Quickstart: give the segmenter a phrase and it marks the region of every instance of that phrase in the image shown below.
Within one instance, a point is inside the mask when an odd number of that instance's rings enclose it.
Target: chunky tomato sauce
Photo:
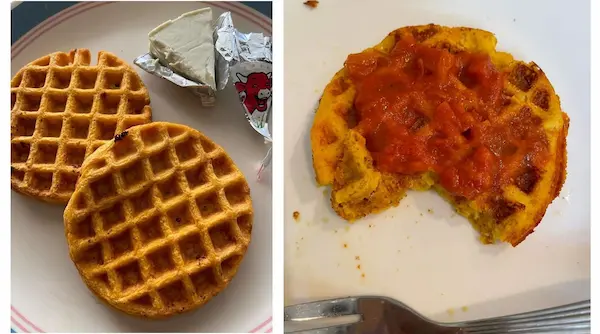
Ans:
[[[367,147],[372,154],[377,168],[382,171],[406,174],[416,174],[431,170],[439,174],[441,186],[456,195],[471,198],[493,187],[500,187],[511,182],[523,169],[542,165],[547,159],[547,140],[541,128],[541,119],[533,114],[527,106],[509,114],[506,108],[510,101],[503,89],[505,74],[498,71],[487,54],[461,52],[453,54],[446,50],[425,46],[416,42],[411,36],[398,41],[390,54],[370,51],[348,56],[345,66],[357,88],[355,104],[358,131],[367,139]]]

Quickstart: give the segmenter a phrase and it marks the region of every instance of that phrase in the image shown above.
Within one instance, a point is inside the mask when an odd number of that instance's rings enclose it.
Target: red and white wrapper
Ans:
[[[217,20],[214,35],[215,44],[218,87],[224,87],[227,83],[227,79],[230,78],[236,89],[249,124],[264,138],[267,145],[272,145],[271,123],[272,95],[272,43],[271,38],[260,33],[242,33],[235,29],[230,12],[225,12]],[[266,157],[261,161],[258,172],[258,178],[260,179],[261,174],[270,164],[272,151],[270,146]]]

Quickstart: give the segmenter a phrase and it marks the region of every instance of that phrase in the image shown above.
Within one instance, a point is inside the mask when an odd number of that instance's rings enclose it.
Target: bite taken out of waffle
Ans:
[[[91,55],[88,49],[76,49],[68,53],[58,52],[44,56],[24,66],[11,80],[11,186],[15,191],[44,201],[56,203],[67,203],[73,193],[84,159],[117,134],[132,126],[149,123],[152,119],[149,94],[137,73],[125,62],[109,52],[99,51],[97,65],[91,65]]]
[[[225,288],[235,275],[250,243],[253,220],[253,211],[249,188],[245,177],[222,148],[196,130],[177,124],[157,122],[133,127],[102,146],[84,161],[75,191],[64,213],[65,231],[71,258],[85,283],[92,292],[110,305],[128,314],[149,318],[162,318],[194,309],[203,305]]]

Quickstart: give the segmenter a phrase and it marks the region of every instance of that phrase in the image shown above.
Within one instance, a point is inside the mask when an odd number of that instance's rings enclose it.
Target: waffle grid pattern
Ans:
[[[494,123],[502,124],[513,129],[517,128],[516,120],[536,124],[542,124],[545,119],[554,115],[547,115],[549,108],[549,101],[552,95],[537,81],[537,73],[542,71],[536,66],[529,66],[523,63],[517,62],[507,70],[510,85],[505,85],[504,95],[506,108]],[[513,181],[514,190],[520,193],[519,197],[514,195],[512,199],[502,198],[491,198],[490,203],[494,217],[499,221],[505,219],[516,211],[524,210],[530,199],[527,198],[534,190],[541,178],[543,166],[534,166],[532,161],[523,169],[519,169],[517,165],[510,169],[510,173],[514,174]],[[514,96],[518,94],[525,96],[525,101],[520,101]],[[541,95],[545,101],[538,100]]]
[[[64,215],[71,256],[90,287],[103,298],[118,308],[145,316],[163,316],[184,311],[204,304],[225,287],[235,274],[250,241],[252,225],[252,207],[247,184],[244,177],[223,150],[196,131],[186,127],[164,123],[154,123],[130,129],[123,139],[107,145],[86,160],[82,180]]]
[[[117,134],[132,126],[148,123],[151,119],[150,99],[147,91],[136,72],[116,56],[107,52],[99,51],[97,66],[90,65],[90,50],[80,49],[68,53],[57,52],[41,58],[25,66],[11,81],[11,182],[14,189],[50,202],[67,202],[74,190],[81,166],[86,157]]]

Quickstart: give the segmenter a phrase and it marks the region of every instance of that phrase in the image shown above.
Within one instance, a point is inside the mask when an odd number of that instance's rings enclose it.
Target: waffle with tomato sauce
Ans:
[[[524,240],[541,221],[550,203],[558,196],[566,175],[566,139],[570,118],[561,110],[559,98],[545,74],[536,64],[515,60],[510,54],[496,51],[496,38],[491,32],[470,28],[453,28],[434,25],[403,27],[391,33],[379,44],[349,57],[343,69],[336,73],[325,89],[315,116],[311,132],[313,164],[318,184],[332,186],[331,204],[337,214],[349,222],[397,205],[408,190],[435,190],[452,205],[458,213],[466,217],[480,234],[482,243],[508,242],[515,246]],[[429,50],[444,59],[467,59],[473,64],[478,59],[486,59],[493,69],[483,63],[477,73],[470,73],[468,65],[449,77],[449,84],[455,92],[467,94],[469,89],[490,97],[488,114],[464,108],[458,113],[457,108],[438,96],[433,112],[414,111],[414,118],[400,113],[409,140],[396,142],[408,156],[421,147],[411,141],[449,136],[458,149],[448,156],[422,157],[423,161],[437,161],[429,165],[416,161],[402,165],[380,152],[389,152],[389,142],[377,143],[379,128],[369,123],[371,115],[361,99],[361,93],[374,86],[392,89],[393,83],[367,81],[371,73],[359,73],[367,69],[378,74],[380,79],[395,72],[379,70],[382,63],[404,60],[401,45]],[[443,61],[434,62],[433,72],[427,69],[427,53],[414,53],[420,56],[406,57],[406,63],[420,71],[415,78],[439,74],[445,67]],[[497,85],[486,91],[484,79],[477,81],[477,74],[489,81],[497,80]],[[461,135],[446,132],[456,123]],[[482,97],[476,104],[485,110],[487,100]],[[430,87],[410,81],[405,87]],[[465,128],[463,119],[468,119],[471,128]],[[428,106],[434,102],[425,100],[419,103]],[[403,71],[413,70],[407,65],[401,65]],[[496,138],[490,134],[492,130],[497,132]],[[444,161],[456,161],[453,166]],[[452,117],[440,118],[444,113]]]

